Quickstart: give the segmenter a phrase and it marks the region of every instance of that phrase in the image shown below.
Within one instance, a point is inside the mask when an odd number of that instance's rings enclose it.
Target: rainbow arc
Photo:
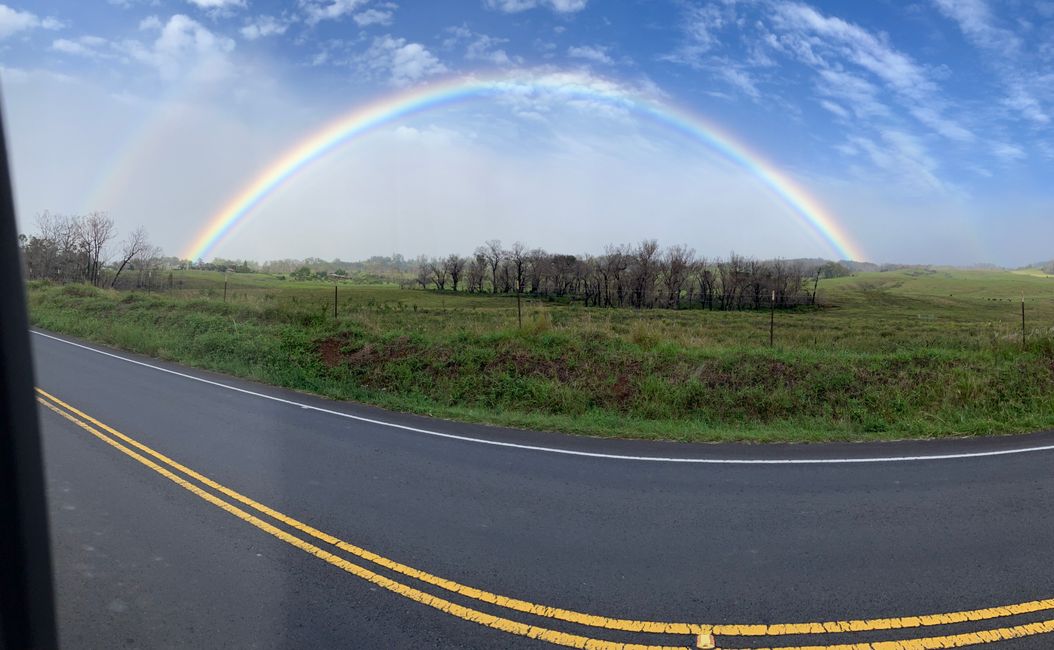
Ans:
[[[827,244],[832,253],[844,259],[864,260],[866,256],[842,226],[827,209],[789,176],[716,125],[693,113],[613,84],[574,74],[565,74],[535,76],[513,75],[486,77],[461,77],[396,93],[356,108],[309,135],[274,160],[212,216],[185,250],[183,256],[190,259],[205,258],[276,191],[302,171],[339,147],[369,132],[404,118],[458,102],[474,99],[547,93],[563,98],[599,101],[653,120],[704,144],[753,176],[767,191],[788,208],[801,224]]]

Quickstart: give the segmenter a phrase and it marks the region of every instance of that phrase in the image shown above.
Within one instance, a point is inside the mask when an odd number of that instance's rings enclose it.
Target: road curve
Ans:
[[[545,642],[605,649],[619,643],[722,648],[856,644],[861,648],[919,648],[995,641],[1007,648],[1054,648],[1054,488],[1054,434],[952,441],[806,446],[699,445],[595,439],[467,425],[334,402],[38,333],[33,338],[45,447],[62,640],[67,647],[547,647]],[[786,623],[796,627],[735,627]]]

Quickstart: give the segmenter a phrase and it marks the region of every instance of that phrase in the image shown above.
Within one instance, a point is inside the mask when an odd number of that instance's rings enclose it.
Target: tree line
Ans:
[[[589,306],[652,308],[703,308],[713,310],[737,310],[767,308],[774,301],[778,308],[814,303],[819,278],[849,274],[848,269],[837,263],[809,264],[803,261],[760,260],[732,253],[726,258],[706,258],[684,244],[661,248],[655,239],[647,239],[636,244],[608,245],[601,255],[577,255],[553,253],[518,242],[505,249],[499,240],[489,240],[468,257],[452,254],[445,257],[420,260],[413,283],[424,289],[463,291],[477,293],[520,294],[580,301]]]
[[[164,260],[161,249],[151,244],[146,230],[140,226],[130,232],[118,243],[118,233],[114,221],[104,212],[93,212],[83,215],[63,215],[45,211],[37,217],[37,233],[32,235],[20,234],[19,239],[24,274],[27,279],[41,279],[59,282],[83,282],[98,286],[116,286],[122,275],[131,273],[136,279],[135,286],[140,286],[148,273],[161,268]]]

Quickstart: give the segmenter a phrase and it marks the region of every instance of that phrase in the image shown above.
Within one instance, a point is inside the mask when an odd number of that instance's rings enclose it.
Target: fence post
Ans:
[[[518,327],[522,329],[522,320],[521,297],[521,293],[517,290],[517,307]]]
[[[224,289],[223,302],[225,303],[227,302],[228,280],[228,274],[225,270],[224,277]]]
[[[770,347],[774,347],[774,325],[775,303],[776,294],[775,290],[772,290],[771,298],[770,315]]]
[[[1022,347],[1024,350],[1026,341],[1026,324],[1025,303],[1025,299],[1022,293],[1021,300],[1021,313],[1022,335]]]
[[[335,280],[334,289],[333,315],[334,319],[338,318],[337,317],[338,301],[338,286]]]

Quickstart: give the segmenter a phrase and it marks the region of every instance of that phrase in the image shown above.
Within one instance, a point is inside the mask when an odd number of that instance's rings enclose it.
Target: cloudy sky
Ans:
[[[491,237],[570,252],[599,252],[604,244],[651,238],[693,246],[701,255],[838,256],[838,251],[763,183],[752,163],[735,162],[717,148],[603,97],[635,97],[695,114],[753,153],[752,161],[797,185],[837,223],[867,259],[875,261],[1018,265],[1054,257],[1054,0],[941,0],[807,3],[788,0],[663,1],[533,0],[388,1],[382,0],[34,0],[0,5],[0,74],[21,228],[32,231],[37,213],[107,210],[123,231],[143,224],[168,254],[183,255],[204,225],[282,154],[337,118],[394,95],[458,78],[515,78],[515,91],[437,106],[373,128],[320,157],[268,195],[212,253],[225,257],[275,258],[466,253]],[[598,91],[596,97],[541,91],[564,82]]]

